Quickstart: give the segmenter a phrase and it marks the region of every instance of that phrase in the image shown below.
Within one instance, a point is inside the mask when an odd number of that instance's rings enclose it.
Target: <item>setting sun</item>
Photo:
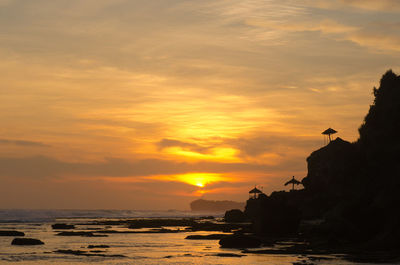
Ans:
[[[178,175],[176,177],[179,181],[193,185],[202,188],[206,186],[207,184],[220,181],[223,180],[221,174],[213,173],[190,173],[186,174]]]
[[[231,181],[231,178],[226,177],[221,174],[215,173],[186,173],[188,174],[171,175],[153,176],[149,178],[154,179],[165,181],[172,181],[181,182],[202,188],[203,188],[208,184],[223,181]]]

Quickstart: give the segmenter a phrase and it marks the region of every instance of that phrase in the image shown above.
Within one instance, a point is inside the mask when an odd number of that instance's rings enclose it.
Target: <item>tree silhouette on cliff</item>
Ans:
[[[359,129],[360,137],[360,142],[364,145],[382,145],[386,146],[399,143],[400,123],[400,77],[398,76],[389,69],[382,77],[380,81],[380,87],[378,88],[374,87],[373,92],[375,98],[373,103],[370,107],[368,114],[365,117],[364,122]]]

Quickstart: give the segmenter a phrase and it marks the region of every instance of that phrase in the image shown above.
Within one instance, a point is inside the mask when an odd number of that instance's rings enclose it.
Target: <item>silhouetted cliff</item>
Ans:
[[[246,214],[251,217],[254,223],[255,232],[264,232],[270,230],[271,220],[278,217],[282,219],[292,218],[292,222],[288,221],[282,223],[287,232],[298,226],[296,211],[300,212],[302,222],[308,219],[318,219],[322,221],[311,229],[302,232],[305,236],[321,238],[327,242],[335,242],[334,247],[343,247],[347,244],[365,249],[379,250],[400,249],[400,218],[398,213],[400,184],[400,139],[398,135],[400,131],[400,78],[390,70],[382,76],[379,88],[374,88],[375,99],[363,123],[359,129],[360,137],[355,143],[350,143],[339,138],[331,142],[326,146],[314,152],[307,158],[308,168],[308,174],[302,181],[305,189],[300,191],[274,193],[256,200],[249,199],[246,206]]]
[[[341,138],[337,138],[326,146],[314,152],[307,158],[308,172],[307,176],[301,181],[305,189],[305,200],[303,204],[298,206],[302,209],[303,214],[303,218],[309,219],[316,218],[322,218],[325,213],[335,208],[348,197],[352,197],[356,194],[360,194],[360,190],[364,185],[362,177],[365,172],[365,163],[358,145],[342,140]]]

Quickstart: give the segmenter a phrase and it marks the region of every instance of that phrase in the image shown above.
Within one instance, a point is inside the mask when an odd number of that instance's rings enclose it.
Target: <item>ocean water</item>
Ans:
[[[90,231],[97,228],[104,229],[104,225],[95,226],[86,224],[93,221],[144,218],[159,218],[166,217],[170,218],[199,217],[200,215],[191,212],[171,211],[137,211],[103,210],[88,211],[78,210],[0,210],[0,230],[17,230],[25,233],[25,237],[39,239],[45,243],[44,245],[32,246],[14,246],[10,244],[14,237],[0,236],[0,264],[45,264],[108,264],[112,265],[139,264],[239,264],[292,264],[306,262],[302,264],[358,264],[353,262],[346,261],[342,257],[333,255],[320,258],[324,258],[310,261],[308,257],[297,255],[242,254],[240,249],[221,249],[217,240],[185,240],[186,236],[196,234],[204,235],[217,232],[190,232],[168,233],[138,234],[110,234],[106,237],[55,236],[57,232],[50,226],[56,222],[75,224],[78,231]],[[76,250],[87,251],[92,254],[117,255],[123,255],[124,257],[79,256],[57,253],[56,250]],[[88,245],[107,245],[110,247],[103,249],[87,249]],[[107,229],[123,231],[130,229],[119,226],[107,226]],[[245,255],[240,257],[221,257],[220,254],[232,254]],[[90,252],[91,250],[104,252]],[[204,217],[208,213],[202,213]]]

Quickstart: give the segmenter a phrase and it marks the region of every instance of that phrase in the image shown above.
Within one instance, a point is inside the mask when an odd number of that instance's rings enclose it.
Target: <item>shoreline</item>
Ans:
[[[91,248],[95,248],[100,245],[104,248],[96,249],[89,249],[89,245],[81,245],[79,248],[73,247],[67,249],[61,248],[54,249],[50,254],[73,256],[85,258],[90,257],[94,257],[107,259],[114,258],[127,258],[122,254],[112,252],[115,248],[103,243],[103,237],[107,238],[119,235],[123,236],[136,235],[157,235],[160,237],[176,234],[180,234],[184,235],[184,242],[204,242],[208,244],[217,244],[221,238],[242,234],[246,236],[251,236],[259,238],[263,244],[258,248],[223,248],[218,246],[220,253],[214,253],[209,255],[216,255],[221,258],[241,258],[247,255],[253,255],[267,258],[273,255],[292,257],[302,257],[303,264],[314,264],[313,262],[329,259],[329,260],[342,259],[351,262],[370,262],[379,263],[396,262],[400,261],[399,254],[390,251],[384,252],[365,252],[325,247],[317,247],[304,238],[296,236],[280,237],[259,237],[250,232],[249,223],[230,223],[224,222],[222,218],[180,218],[139,218],[119,219],[115,220],[107,218],[96,220],[92,222],[75,222],[65,225],[73,225],[73,228],[63,229],[52,229],[48,231],[51,237],[61,238],[61,242],[75,238],[81,238],[85,240],[93,240]],[[42,224],[38,227],[44,227],[48,228],[50,224]],[[16,224],[16,228],[24,224]],[[194,238],[188,238],[191,234]],[[63,235],[58,235],[61,233],[67,233]],[[15,237],[9,237],[10,240]]]

